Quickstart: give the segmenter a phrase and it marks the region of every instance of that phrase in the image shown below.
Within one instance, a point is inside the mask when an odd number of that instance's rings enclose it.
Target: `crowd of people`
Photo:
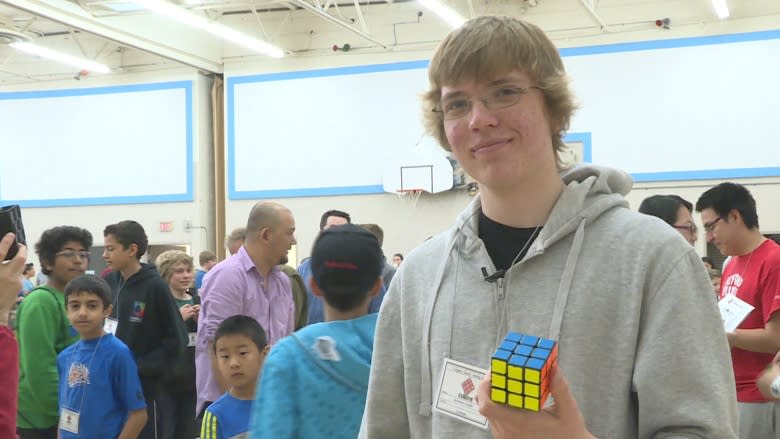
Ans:
[[[425,241],[408,255],[395,254],[388,262],[382,252],[383,230],[371,224],[353,224],[350,214],[335,209],[323,213],[310,257],[294,269],[285,266],[288,252],[296,242],[294,213],[282,204],[264,201],[251,208],[246,225],[225,239],[231,256],[219,263],[212,252],[201,253],[195,270],[193,257],[179,251],[166,251],[150,264],[141,262],[149,244],[143,227],[131,219],[104,227],[105,278],[87,274],[92,235],[73,225],[47,229],[34,248],[47,283],[31,289],[17,307],[13,333],[6,320],[30,274],[25,247],[0,269],[0,437],[41,438],[451,438],[725,438],[756,439],[780,438],[780,246],[760,233],[755,199],[745,186],[730,181],[712,186],[694,204],[676,195],[652,196],[633,212],[624,198],[633,180],[623,171],[588,164],[564,168],[559,156],[575,104],[558,50],[537,26],[515,18],[490,16],[472,19],[447,35],[429,64],[430,88],[422,99],[426,128],[479,184],[480,192],[447,230]],[[557,340],[560,358],[552,371],[550,404],[539,412],[519,410],[491,401],[490,357],[509,330]],[[733,295],[754,308],[735,331],[725,331],[716,301]],[[697,213],[706,239],[731,259],[722,271],[706,267],[692,246],[700,236]],[[447,382],[454,382],[472,403],[447,411]],[[454,362],[482,378],[470,389],[446,366]],[[2,259],[14,238],[10,233],[0,241]]]

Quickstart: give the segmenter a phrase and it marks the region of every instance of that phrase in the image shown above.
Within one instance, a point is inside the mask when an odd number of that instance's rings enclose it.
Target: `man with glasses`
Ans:
[[[733,295],[755,307],[735,331],[726,335],[732,350],[732,359],[738,402],[740,439],[761,439],[780,438],[780,405],[776,402],[770,402],[761,394],[756,384],[758,376],[772,361],[773,357],[780,349],[780,294],[780,246],[773,241],[764,237],[760,231],[755,200],[747,188],[727,181],[708,190],[697,200],[696,209],[700,214],[707,241],[715,245],[723,255],[731,256],[731,260],[724,270],[721,282],[720,298]]]
[[[568,439],[601,438],[734,438],[736,434],[736,399],[728,357],[728,345],[700,256],[668,226],[629,209],[625,197],[633,182],[624,172],[588,165],[564,170],[559,155],[565,148],[563,137],[575,107],[559,51],[537,26],[511,17],[483,16],[468,21],[445,37],[429,65],[429,91],[423,96],[423,113],[427,129],[479,184],[480,192],[448,231],[432,237],[409,254],[393,280],[378,317],[366,407],[360,438],[564,438]],[[557,340],[560,356],[551,384],[553,408],[535,413],[491,402],[492,374],[482,374],[499,344],[510,330]]]
[[[17,431],[20,439],[57,438],[58,413],[58,379],[56,360],[58,354],[78,339],[78,335],[69,323],[65,309],[64,288],[70,280],[86,272],[89,262],[89,250],[93,241],[90,232],[81,228],[69,226],[60,226],[44,231],[35,247],[39,259],[41,272],[48,276],[47,283],[32,290],[21,303],[16,315],[16,334],[19,345],[19,382]]]

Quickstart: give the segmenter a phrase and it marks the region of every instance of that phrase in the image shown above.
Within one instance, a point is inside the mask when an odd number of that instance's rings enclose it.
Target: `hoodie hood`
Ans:
[[[564,185],[560,195],[541,231],[522,260],[510,267],[502,284],[502,288],[510,282],[513,273],[526,261],[544,253],[546,249],[570,235],[574,235],[564,269],[561,275],[547,337],[558,340],[566,304],[585,235],[586,226],[613,208],[629,208],[624,196],[631,190],[633,179],[625,172],[610,168],[590,165],[578,165],[564,171],[561,175]],[[454,259],[456,268],[460,258],[471,256],[478,252],[486,251],[478,233],[478,214],[481,210],[481,198],[477,196],[458,217],[455,224],[443,237],[446,241],[447,255],[436,272],[434,293],[426,309],[426,319],[423,329],[421,349],[421,376],[422,400],[418,408],[421,415],[430,417],[432,380],[430,345],[431,320],[444,276]],[[506,324],[509,305],[506,301],[499,314],[499,329],[495,342],[496,346],[507,329]],[[495,271],[495,267],[491,266],[491,271]]]
[[[367,391],[371,362],[377,314],[373,313],[356,319],[319,323],[308,326],[292,335],[298,346],[318,368],[343,386],[363,394]]]

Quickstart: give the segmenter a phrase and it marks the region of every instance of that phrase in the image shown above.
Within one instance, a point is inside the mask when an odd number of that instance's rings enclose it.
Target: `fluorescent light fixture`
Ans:
[[[87,70],[96,73],[111,73],[110,68],[103,64],[89,60],[69,55],[64,53],[26,42],[14,42],[9,45],[18,50],[22,51],[45,58],[83,70]]]
[[[438,0],[418,0],[419,3],[437,15],[447,23],[454,28],[461,26],[466,20],[456,12],[444,5]]]
[[[275,58],[280,58],[284,57],[284,51],[277,47],[259,39],[250,36],[223,25],[216,23],[209,22],[205,17],[195,14],[185,9],[164,0],[131,0],[133,2],[161,15],[186,25],[192,27],[204,30],[226,41],[245,47],[262,54]]]
[[[727,5],[726,0],[712,0],[712,4],[719,19],[725,19],[729,17],[730,13]]]

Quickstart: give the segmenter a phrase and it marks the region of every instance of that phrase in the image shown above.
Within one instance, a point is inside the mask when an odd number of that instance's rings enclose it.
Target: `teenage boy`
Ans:
[[[352,223],[322,231],[314,243],[310,260],[312,292],[323,300],[325,322],[310,325],[283,339],[274,346],[265,365],[253,410],[252,437],[295,438],[326,437],[333,438],[353,438],[357,436],[365,404],[377,313],[368,314],[371,300],[379,291],[382,285],[381,273],[385,262],[379,243],[375,236],[363,228]]]
[[[106,329],[126,344],[134,354],[147,406],[148,420],[139,438],[169,438],[172,423],[164,421],[172,417],[172,413],[163,413],[165,405],[158,404],[158,399],[165,399],[164,388],[160,382],[170,366],[186,348],[188,338],[186,328],[166,282],[162,279],[153,265],[140,263],[140,259],[147,249],[148,241],[143,227],[137,222],[128,220],[107,226],[104,231],[104,261],[113,271],[105,278],[112,290],[113,308],[110,316],[106,322]]]
[[[670,226],[629,209],[625,197],[633,181],[622,171],[586,165],[564,170],[560,154],[566,149],[563,138],[576,105],[559,51],[538,26],[509,16],[481,16],[468,21],[444,38],[428,67],[430,89],[423,95],[423,116],[427,129],[479,184],[480,192],[447,231],[431,238],[408,255],[385,297],[377,324],[372,372],[360,437],[493,438],[734,438],[736,434],[736,407],[727,341],[707,277],[698,255]],[[465,383],[476,370],[455,369],[453,361],[485,371],[498,344],[510,330],[558,340],[560,369],[551,383],[553,408],[536,413],[510,408],[490,401],[491,373],[476,386],[479,413],[486,418],[490,432],[470,423],[477,411],[440,413],[457,404],[447,396],[459,393],[455,387],[439,391],[438,382]],[[697,354],[681,355],[680,346],[691,347]]]
[[[47,283],[31,291],[21,303],[16,315],[16,329],[20,359],[17,428],[20,439],[55,439],[57,434],[58,407],[57,396],[58,386],[57,355],[78,339],[78,335],[69,324],[65,309],[64,288],[69,281],[85,272],[88,266],[92,235],[85,229],[69,226],[60,226],[44,231],[35,247],[40,262],[41,272],[47,275]]]
[[[200,439],[227,439],[245,437],[248,431],[252,404],[258,379],[269,348],[264,330],[256,320],[248,316],[237,315],[226,318],[219,326],[215,334],[215,348],[218,364],[218,370],[229,387],[228,391],[205,409],[201,431]]]
[[[780,349],[780,270],[780,246],[763,235],[760,230],[755,200],[748,189],[740,184],[725,182],[705,191],[696,203],[696,211],[700,213],[706,240],[718,248],[721,254],[732,258],[723,271],[719,299],[732,295],[754,307],[737,329],[726,335],[732,350],[731,357],[735,379],[739,413],[739,439],[780,439],[780,426],[775,420],[780,417],[780,403],[766,398],[756,385],[758,377]]]
[[[146,407],[136,366],[131,352],[125,344],[104,330],[104,319],[111,314],[111,288],[102,278],[92,275],[82,275],[69,282],[64,291],[69,321],[81,337],[80,341],[64,350],[57,358],[57,366],[59,377],[59,439],[100,438],[136,439],[147,421]]]

